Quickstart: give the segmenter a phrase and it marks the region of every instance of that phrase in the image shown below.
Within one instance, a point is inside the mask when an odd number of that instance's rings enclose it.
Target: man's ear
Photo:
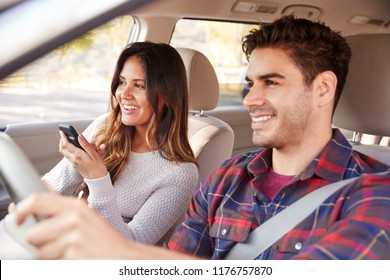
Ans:
[[[319,106],[323,106],[328,104],[331,103],[333,107],[333,104],[334,98],[337,85],[337,78],[333,71],[325,71],[321,73],[315,78],[313,85],[314,85],[314,89],[315,95],[317,99],[317,103]]]

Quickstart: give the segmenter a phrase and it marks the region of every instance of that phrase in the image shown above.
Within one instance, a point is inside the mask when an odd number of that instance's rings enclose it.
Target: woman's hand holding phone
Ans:
[[[68,128],[72,126],[67,126],[68,129],[61,129],[61,127],[67,127],[62,125],[60,128],[60,132],[61,138],[59,148],[60,153],[70,161],[71,163],[77,170],[85,179],[97,179],[105,176],[108,172],[106,167],[102,159],[105,152],[105,145],[103,144],[98,147],[93,143],[89,143],[82,134],[78,135],[75,129]],[[76,144],[76,139],[80,149]],[[71,134],[71,137],[67,136]],[[73,145],[68,145],[71,143]]]
[[[77,147],[84,150],[80,144],[78,140],[78,134],[76,130],[75,130],[73,126],[65,124],[60,124],[59,127],[60,131],[63,131],[67,138],[69,142],[76,146]]]

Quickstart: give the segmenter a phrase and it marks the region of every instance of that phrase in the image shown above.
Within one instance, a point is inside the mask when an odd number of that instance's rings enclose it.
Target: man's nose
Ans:
[[[264,104],[265,102],[264,93],[260,86],[254,85],[252,85],[249,89],[248,93],[246,95],[243,100],[243,105],[248,108],[252,107],[253,106],[260,106]]]

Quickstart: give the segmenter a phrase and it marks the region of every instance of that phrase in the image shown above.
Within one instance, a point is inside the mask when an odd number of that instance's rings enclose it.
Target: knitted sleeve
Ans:
[[[67,159],[64,157],[61,161],[42,177],[42,180],[54,191],[60,194],[69,196],[73,194],[76,189],[83,183],[83,178]],[[92,141],[92,138],[97,129],[102,125],[107,115],[108,114],[104,114],[92,122],[86,129],[82,134],[85,136],[88,141]]]
[[[154,190],[140,208],[129,223],[125,223],[119,210],[116,201],[116,192],[112,186],[111,181],[108,175],[97,180],[86,180],[90,190],[90,194],[88,198],[89,206],[98,212],[121,234],[128,239],[147,244],[153,244],[157,243],[182,215],[189,206],[189,202],[198,180],[198,171],[196,165],[192,163],[184,163],[177,165],[169,163],[160,166],[160,170],[156,170],[156,174],[166,174],[161,181],[156,182],[156,186],[153,187]],[[127,183],[131,187],[132,181]],[[152,176],[150,173],[145,176]]]

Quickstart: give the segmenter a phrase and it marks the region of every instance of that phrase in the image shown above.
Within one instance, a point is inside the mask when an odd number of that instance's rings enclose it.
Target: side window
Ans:
[[[81,37],[52,51],[48,54],[0,81],[0,126],[13,123],[24,122],[34,122],[95,117],[107,111],[109,105],[110,83],[116,61],[123,47],[127,44],[133,24],[133,18],[129,16],[124,16],[115,19],[106,24],[87,33]]]
[[[170,44],[175,47],[186,47],[190,46],[206,55],[214,67],[220,84],[220,91],[219,106],[242,105],[242,99],[245,94],[244,81],[247,64],[246,58],[243,54],[241,44],[242,37],[246,35],[250,30],[259,26],[255,24],[251,24],[227,22],[208,21],[187,19],[181,19],[176,25],[171,40]]]

